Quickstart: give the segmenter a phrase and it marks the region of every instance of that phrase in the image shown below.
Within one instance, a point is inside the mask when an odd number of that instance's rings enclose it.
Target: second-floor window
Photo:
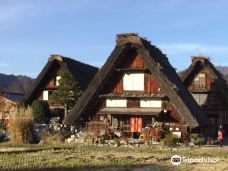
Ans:
[[[106,107],[127,107],[127,99],[106,99]]]
[[[205,88],[206,86],[206,74],[204,73],[199,73],[194,79],[194,88]]]
[[[123,82],[123,89],[129,91],[143,91],[144,89],[144,73],[126,73],[125,75],[124,73]]]
[[[59,86],[59,81],[61,78],[61,76],[56,76],[56,86]]]
[[[43,99],[44,101],[48,101],[49,100],[49,96],[54,92],[51,90],[44,90],[43,93]]]
[[[162,106],[162,101],[160,100],[155,100],[145,99],[141,99],[140,102],[140,107],[149,108],[161,108]]]

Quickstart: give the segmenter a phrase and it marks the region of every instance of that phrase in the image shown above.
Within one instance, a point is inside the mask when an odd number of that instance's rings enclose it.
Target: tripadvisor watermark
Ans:
[[[179,165],[184,162],[189,163],[215,163],[219,161],[219,159],[218,158],[206,157],[197,157],[199,158],[188,157],[182,156],[182,157],[178,155],[173,155],[171,158],[171,163],[174,165]]]

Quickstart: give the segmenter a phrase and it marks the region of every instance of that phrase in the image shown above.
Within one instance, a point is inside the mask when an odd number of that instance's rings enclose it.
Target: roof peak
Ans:
[[[132,32],[128,32],[130,33],[125,33],[117,34],[116,37],[116,44],[121,45],[128,42],[137,43],[142,44],[142,39],[144,40],[148,40],[145,38],[140,37],[138,33]]]
[[[192,62],[201,61],[211,61],[211,59],[207,56],[202,55],[198,55],[196,56],[192,56]]]
[[[62,56],[58,54],[54,54],[50,55],[50,57],[48,59],[49,63],[51,61],[57,60],[58,61],[63,61]]]

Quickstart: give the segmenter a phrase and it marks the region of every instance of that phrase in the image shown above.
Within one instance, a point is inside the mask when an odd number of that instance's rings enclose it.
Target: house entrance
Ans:
[[[142,130],[142,124],[143,120],[142,117],[130,117],[130,131],[133,132],[141,132]]]
[[[130,117],[130,132],[132,133],[132,137],[134,138],[138,138],[140,136],[140,132],[142,131],[143,118],[141,117]]]

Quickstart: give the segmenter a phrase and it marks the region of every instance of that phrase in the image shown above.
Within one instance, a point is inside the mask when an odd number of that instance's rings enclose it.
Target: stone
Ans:
[[[71,135],[71,138],[74,139],[77,137],[75,135]]]
[[[190,141],[189,146],[194,147],[195,145],[192,141],[191,143]]]

